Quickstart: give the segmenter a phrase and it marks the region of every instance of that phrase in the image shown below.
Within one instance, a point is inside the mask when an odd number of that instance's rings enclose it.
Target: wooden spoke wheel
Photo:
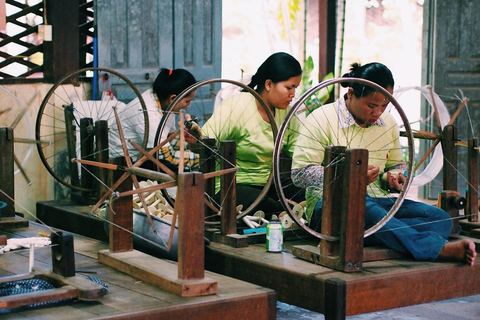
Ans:
[[[338,121],[338,119],[328,119],[323,112],[321,105],[309,104],[310,98],[322,89],[343,83],[358,83],[372,88],[382,94],[390,100],[391,108],[389,112],[385,111],[382,117],[392,117],[394,125],[388,130],[397,130],[400,123],[406,133],[404,137],[399,137],[402,158],[392,165],[402,162],[406,165],[406,180],[402,189],[392,199],[393,204],[390,210],[382,220],[372,227],[365,231],[365,237],[377,231],[391,219],[404,200],[412,179],[413,159],[413,137],[408,120],[401,107],[391,94],[381,87],[367,80],[350,78],[329,79],[312,88],[300,97],[289,113],[279,129],[275,144],[273,168],[275,185],[281,201],[290,218],[299,226],[315,237],[327,240],[332,240],[331,236],[321,234],[316,226],[312,225],[310,217],[313,207],[322,196],[315,197],[315,188],[303,188],[307,198],[306,214],[298,214],[297,202],[288,197],[286,190],[290,186],[284,179],[285,175],[290,175],[290,168],[284,168],[283,163],[290,161],[283,156],[282,147],[285,136],[289,134],[296,134],[297,138],[293,141],[298,141],[298,136],[304,132],[310,133],[314,125],[320,132],[329,132],[332,121]],[[322,149],[330,145],[336,145],[351,148],[369,149],[369,159],[378,155],[385,156],[385,145],[377,149],[372,147],[375,137],[362,136],[363,128],[357,127],[355,132],[346,130],[341,133],[337,132],[331,132],[332,139],[342,143],[334,143],[319,140],[314,134],[304,134],[313,141],[306,140],[305,145],[295,145],[294,148],[302,148],[303,152],[309,152],[309,146],[317,146]],[[374,196],[390,197],[386,191],[382,192],[377,181],[367,186],[367,194]],[[341,156],[334,161],[343,161]],[[332,163],[323,163],[324,168]],[[394,141],[390,141],[388,145],[393,145]],[[342,201],[340,198],[334,201]]]

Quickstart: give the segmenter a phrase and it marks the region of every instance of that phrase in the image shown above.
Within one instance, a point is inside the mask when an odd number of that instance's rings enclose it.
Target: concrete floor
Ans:
[[[386,319],[393,320],[476,320],[480,319],[480,295],[476,295],[460,298],[440,301],[436,302],[381,311],[347,317],[348,320],[382,320]],[[277,320],[321,320],[325,319],[324,315],[277,301]]]

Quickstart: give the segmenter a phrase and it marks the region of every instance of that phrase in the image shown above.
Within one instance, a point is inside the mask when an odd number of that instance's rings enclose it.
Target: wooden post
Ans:
[[[447,212],[452,218],[453,226],[451,234],[456,235],[458,234],[459,216],[459,210],[464,209],[467,202],[465,198],[461,196],[459,192],[455,190],[443,190],[439,195],[438,201],[439,205],[438,206]]]
[[[215,153],[216,145],[216,140],[212,138],[203,138],[202,141],[202,148],[200,148],[200,171],[203,173],[213,172],[215,169],[217,156]],[[204,183],[204,188],[205,194],[215,199],[215,183],[216,179],[207,179]],[[215,215],[214,211],[209,207],[206,204],[204,210],[205,217],[210,217]]]
[[[450,201],[446,201],[446,198],[451,196],[452,193],[458,189],[457,180],[457,149],[456,145],[457,139],[457,130],[455,126],[451,125],[444,126],[442,133],[442,148],[444,160],[443,169],[443,191],[439,196],[440,198],[441,208],[445,210],[450,214],[453,223],[452,234],[458,234],[459,214],[459,210],[453,206],[449,205]]]
[[[368,150],[364,149],[347,149],[346,153],[343,184],[344,192],[342,198],[348,201],[341,201],[343,205],[341,213],[341,226],[340,257],[343,270],[347,272],[354,271],[361,271],[363,259],[363,246],[365,218],[366,198],[367,181],[368,159]]]
[[[221,176],[220,190],[221,194],[222,204],[221,227],[221,235],[237,234],[236,223],[236,175],[235,172],[229,174],[225,174]],[[235,141],[222,141],[220,149],[221,159],[221,169],[228,169],[236,166],[236,145]]]
[[[68,154],[69,165],[71,180],[72,185],[76,186],[80,186],[79,176],[78,169],[78,164],[70,160],[78,157],[76,149],[76,130],[77,130],[74,119],[73,110],[73,104],[69,105],[63,105],[64,111],[65,122],[66,138]]]
[[[468,181],[469,185],[466,194],[467,201],[466,203],[465,214],[470,222],[478,222],[478,213],[479,209],[478,204],[478,190],[479,184],[478,169],[479,161],[478,163],[479,153],[477,139],[470,139],[468,142]]]
[[[356,272],[361,271],[363,260],[364,217],[366,198],[368,155],[368,149],[348,149],[344,147],[332,146],[325,149],[325,165],[322,228],[322,234],[340,238],[338,242],[331,242],[322,240],[320,246],[320,264],[345,272]]]
[[[109,227],[109,250],[112,252],[118,252],[133,251],[133,196],[125,196],[116,199],[110,202],[109,211],[109,220],[111,223]],[[121,192],[132,190],[132,179],[129,177],[122,182],[115,191]],[[116,181],[123,175],[124,171],[113,171],[113,177],[112,181]],[[113,163],[119,165],[125,165],[124,157],[120,157],[113,159]]]
[[[6,127],[0,129],[0,150],[2,150],[0,156],[0,184],[1,188],[5,194],[0,193],[0,201],[4,202],[8,205],[2,210],[2,219],[7,218],[15,218],[14,185],[14,140],[12,128]]]
[[[178,187],[175,202],[175,209],[178,213],[178,279],[204,279],[204,213],[203,211],[204,207],[197,204],[203,203],[204,195],[204,181],[203,174],[196,172],[178,173]]]
[[[95,123],[95,136],[96,150],[95,157],[97,162],[108,163],[109,159],[108,128],[108,122],[105,120],[101,120],[96,122]],[[101,168],[97,168],[98,173],[96,176],[104,183],[96,183],[96,198],[97,200],[104,194],[108,191],[106,186],[110,185],[108,178],[109,174],[107,169]]]
[[[442,148],[444,160],[443,169],[443,190],[457,190],[457,149],[456,145],[457,139],[457,131],[455,126],[451,125],[447,125],[442,132]]]
[[[15,206],[14,170],[14,142],[13,129],[8,127],[0,128],[0,188],[3,192],[0,195],[0,200],[6,204],[6,207],[2,209],[2,213],[0,215],[0,229],[8,229],[28,227],[29,223],[29,220],[16,216]]]
[[[94,127],[92,118],[81,118],[80,121],[80,147],[81,159],[94,161]],[[95,169],[92,167],[88,167],[88,171],[86,166],[82,166],[81,171],[81,184],[82,188],[89,189],[93,191],[96,183],[92,175],[89,171]],[[87,202],[87,204],[92,192],[82,192],[82,196],[83,200]]]
[[[346,280],[336,278],[332,278],[325,281],[325,303],[324,301],[325,309],[324,313],[325,317],[325,320],[339,320],[346,319]]]
[[[75,266],[74,245],[74,241],[72,233],[65,233],[61,231],[51,232],[51,239],[52,245],[51,249],[52,261],[52,271],[55,273],[64,277],[74,277],[76,274]]]
[[[342,202],[338,197],[343,194],[342,192],[344,161],[338,161],[337,158],[344,157],[345,153],[346,147],[340,146],[327,146],[325,152],[324,163],[326,164],[324,174],[323,199],[321,233],[328,236],[340,237],[340,225],[341,219],[340,215]],[[339,252],[339,243],[335,243],[323,240],[320,242],[320,251],[321,255],[326,257],[331,256],[338,256]]]
[[[44,11],[46,15],[46,20],[44,23],[52,26],[52,41],[43,41],[44,51],[44,77],[47,82],[54,83],[64,76],[79,69],[79,49],[80,45],[79,36],[80,32],[79,27],[79,1],[64,1],[60,7],[56,0],[44,0]]]

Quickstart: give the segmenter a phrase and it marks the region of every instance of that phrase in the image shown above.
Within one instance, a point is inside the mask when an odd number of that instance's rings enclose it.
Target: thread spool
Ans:
[[[288,229],[289,228],[293,225],[293,221],[292,220],[288,214],[286,214],[282,216],[280,221],[284,229]]]

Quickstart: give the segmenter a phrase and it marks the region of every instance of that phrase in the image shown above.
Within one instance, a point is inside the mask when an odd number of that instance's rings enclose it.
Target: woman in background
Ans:
[[[155,136],[163,114],[177,96],[187,88],[196,83],[194,76],[188,71],[184,69],[170,69],[162,68],[156,78],[151,89],[149,89],[142,94],[145,103],[149,121],[149,128],[147,149],[151,149],[156,145]],[[137,108],[131,106],[139,103],[138,98],[133,100],[127,105],[126,112],[119,112],[121,124],[124,131],[128,131],[132,140],[140,144],[143,140],[144,134],[144,118],[142,114],[138,112],[139,107]],[[180,152],[175,143],[179,139],[175,139],[170,143],[165,144],[159,151],[159,160],[176,172],[179,161]],[[177,112],[188,109],[195,96],[196,91],[192,91],[190,94],[177,103],[176,107],[172,111]],[[198,155],[187,150],[184,152],[185,168],[187,170],[198,165]],[[109,136],[110,146],[110,154],[113,155],[117,154],[123,156],[119,136]],[[161,141],[167,139],[168,135],[174,131],[176,118],[175,116],[168,117],[168,122],[162,133]],[[130,156],[139,152],[127,141],[126,143]],[[152,163],[145,163],[145,166],[153,170],[156,170]],[[113,120],[108,126],[116,125]]]

